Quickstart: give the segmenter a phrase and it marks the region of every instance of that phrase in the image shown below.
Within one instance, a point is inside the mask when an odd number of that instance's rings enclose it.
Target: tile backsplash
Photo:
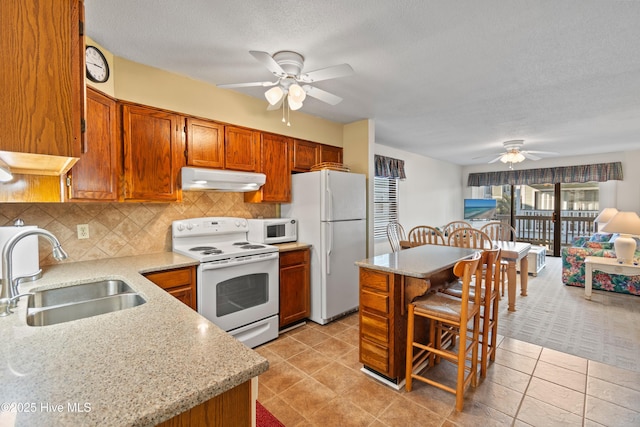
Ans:
[[[70,262],[159,252],[171,250],[171,222],[180,219],[210,216],[225,216],[251,218],[276,216],[276,204],[245,204],[243,193],[199,192],[183,192],[183,202],[164,203],[0,203],[0,225],[5,226],[12,225],[17,218],[23,219],[25,225],[36,225],[51,232],[58,238],[69,257],[65,262]],[[50,244],[43,239],[39,239],[40,266],[59,262],[52,257]],[[77,237],[77,224],[89,224],[89,238],[80,240]]]

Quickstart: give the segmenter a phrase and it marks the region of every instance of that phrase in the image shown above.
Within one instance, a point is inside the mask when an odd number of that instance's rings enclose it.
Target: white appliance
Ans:
[[[283,216],[296,218],[298,222],[298,240],[312,245],[311,252],[311,313],[309,318],[316,323],[325,324],[338,317],[356,310],[359,304],[358,270],[354,262],[366,258],[366,183],[364,175],[330,170],[318,171],[292,175],[292,204],[281,204],[281,212]]]
[[[288,218],[270,218],[266,219],[248,219],[249,228],[248,237],[251,241],[270,244],[292,242],[297,241],[297,223],[296,219]]]
[[[266,181],[266,175],[262,173],[245,172],[228,170],[188,167],[182,167],[181,171],[182,185],[182,190],[186,191],[191,190],[208,190],[228,192],[246,192],[258,190]]]
[[[277,338],[279,325],[279,256],[278,247],[255,243],[247,241],[248,223],[245,218],[213,217],[206,217],[174,221],[172,225],[172,251],[200,260],[200,264],[197,268],[197,307],[199,313],[246,345],[251,348]]]

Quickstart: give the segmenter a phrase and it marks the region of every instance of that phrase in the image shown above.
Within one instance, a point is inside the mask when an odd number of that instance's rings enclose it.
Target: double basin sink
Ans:
[[[106,279],[92,282],[52,289],[36,291],[29,295],[27,309],[27,325],[32,326],[46,326],[85,318],[130,308],[144,304],[146,300],[122,280],[112,279]]]

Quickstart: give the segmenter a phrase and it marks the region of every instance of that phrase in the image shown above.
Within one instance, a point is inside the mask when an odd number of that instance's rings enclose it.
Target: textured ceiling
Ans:
[[[272,54],[281,50],[294,50],[305,56],[305,72],[347,62],[356,70],[353,76],[320,82],[316,86],[345,98],[333,107],[308,97],[301,111],[345,124],[366,118],[374,119],[377,143],[462,165],[485,163],[502,150],[503,140],[525,139],[525,150],[556,151],[559,157],[640,149],[640,1],[592,0],[399,0],[319,0],[189,1],[161,0],[84,0],[87,34],[117,56],[215,84],[270,80],[273,75],[247,52],[254,49]],[[243,88],[235,90],[262,99],[264,88]]]

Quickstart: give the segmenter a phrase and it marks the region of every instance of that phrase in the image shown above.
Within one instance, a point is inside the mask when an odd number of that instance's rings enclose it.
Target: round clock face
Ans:
[[[87,46],[85,52],[86,74],[87,78],[93,82],[102,83],[107,81],[109,77],[109,67],[105,57],[100,50],[93,46]]]

